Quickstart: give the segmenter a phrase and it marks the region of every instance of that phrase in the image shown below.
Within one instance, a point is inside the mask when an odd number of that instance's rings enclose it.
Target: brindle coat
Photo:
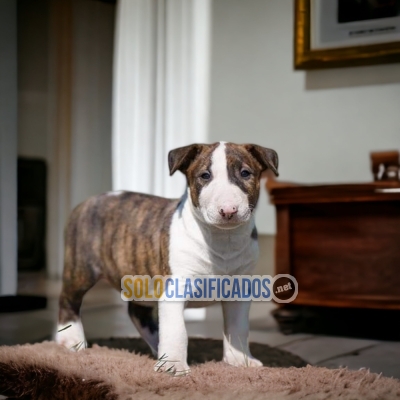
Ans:
[[[61,324],[78,319],[80,306],[84,295],[99,279],[104,278],[120,291],[121,286],[121,278],[125,275],[166,275],[170,273],[168,262],[169,225],[173,214],[179,204],[179,200],[172,200],[149,195],[129,192],[125,192],[118,196],[112,196],[104,194],[90,198],[75,208],[70,216],[65,235],[65,257],[63,279],[63,288],[60,300],[60,316],[59,320]]]

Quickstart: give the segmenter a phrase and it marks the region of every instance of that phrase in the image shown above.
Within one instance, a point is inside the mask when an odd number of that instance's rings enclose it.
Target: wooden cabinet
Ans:
[[[400,184],[377,183],[368,184],[309,186],[281,186],[270,189],[270,198],[277,210],[276,263],[276,273],[285,273],[295,275],[299,285],[299,293],[294,304],[378,308],[393,308],[400,309]]]
[[[275,205],[277,213],[277,232],[276,239],[275,272],[294,275],[298,282],[299,290],[296,300],[288,306],[281,307],[281,311],[298,306],[310,306],[343,308],[400,310],[400,183],[395,181],[362,184],[310,185],[297,185],[274,182],[266,183],[271,202]],[[279,321],[279,310],[276,315]]]

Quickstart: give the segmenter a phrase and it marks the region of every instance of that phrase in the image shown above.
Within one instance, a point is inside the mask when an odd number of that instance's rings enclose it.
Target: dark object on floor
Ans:
[[[305,333],[322,334],[334,336],[340,336],[384,340],[393,340],[398,341],[400,336],[400,330],[398,322],[400,318],[400,310],[385,310],[320,307],[297,306],[293,305],[286,305],[273,311],[273,315],[277,321],[280,329],[284,334]]]
[[[47,298],[39,296],[19,295],[15,296],[0,296],[0,313],[15,312],[28,311],[46,308],[47,304]]]
[[[18,158],[18,269],[31,271],[43,269],[45,265],[45,236],[46,214],[46,177],[47,173],[45,161],[38,159]]]
[[[273,367],[303,367],[308,364],[299,357],[281,349],[271,347],[267,345],[255,343],[250,343],[250,349],[253,356],[263,362],[264,366]],[[194,338],[190,338],[188,348],[188,363],[191,365],[213,361],[221,361],[223,345],[221,340]],[[88,341],[90,346],[94,344],[115,349],[125,349],[140,354],[152,356],[148,345],[140,338],[111,338],[109,339],[94,339]]]
[[[209,362],[191,367],[191,375],[184,377],[172,377],[165,373],[153,372],[155,360],[143,355],[134,354],[127,351],[96,346],[77,353],[71,352],[63,347],[51,342],[45,342],[40,344],[8,347],[4,346],[0,347],[0,393],[13,397],[46,400],[68,400],[115,399],[124,400],[159,399],[224,400],[239,399],[266,400],[330,399],[355,400],[398,399],[400,388],[400,381],[384,377],[365,370],[353,371],[345,369],[329,369],[310,366],[299,368],[257,368],[233,367],[221,362]],[[209,347],[214,341],[198,341],[199,345],[198,351],[208,353]],[[271,350],[268,346],[264,346],[267,353]]]

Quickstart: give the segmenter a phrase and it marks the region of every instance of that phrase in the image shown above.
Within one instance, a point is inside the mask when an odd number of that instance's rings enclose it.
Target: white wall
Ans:
[[[280,179],[307,183],[330,182],[355,182],[372,180],[369,163],[369,152],[373,150],[400,149],[400,64],[306,72],[293,70],[293,0],[213,0],[211,79],[211,104],[209,141],[225,140],[235,142],[251,142],[273,148],[278,152],[280,160]],[[270,206],[263,190],[257,214],[259,232],[264,233],[275,233],[274,208]]]
[[[17,288],[17,161],[17,67],[16,4],[14,0],[1,0],[0,5],[0,295],[15,295]]]

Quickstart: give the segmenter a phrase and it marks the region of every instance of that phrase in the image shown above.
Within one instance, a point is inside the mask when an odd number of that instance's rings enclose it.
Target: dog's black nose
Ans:
[[[238,211],[237,207],[229,205],[222,207],[219,208],[219,212],[221,216],[227,219],[231,219],[233,215],[237,213]]]

